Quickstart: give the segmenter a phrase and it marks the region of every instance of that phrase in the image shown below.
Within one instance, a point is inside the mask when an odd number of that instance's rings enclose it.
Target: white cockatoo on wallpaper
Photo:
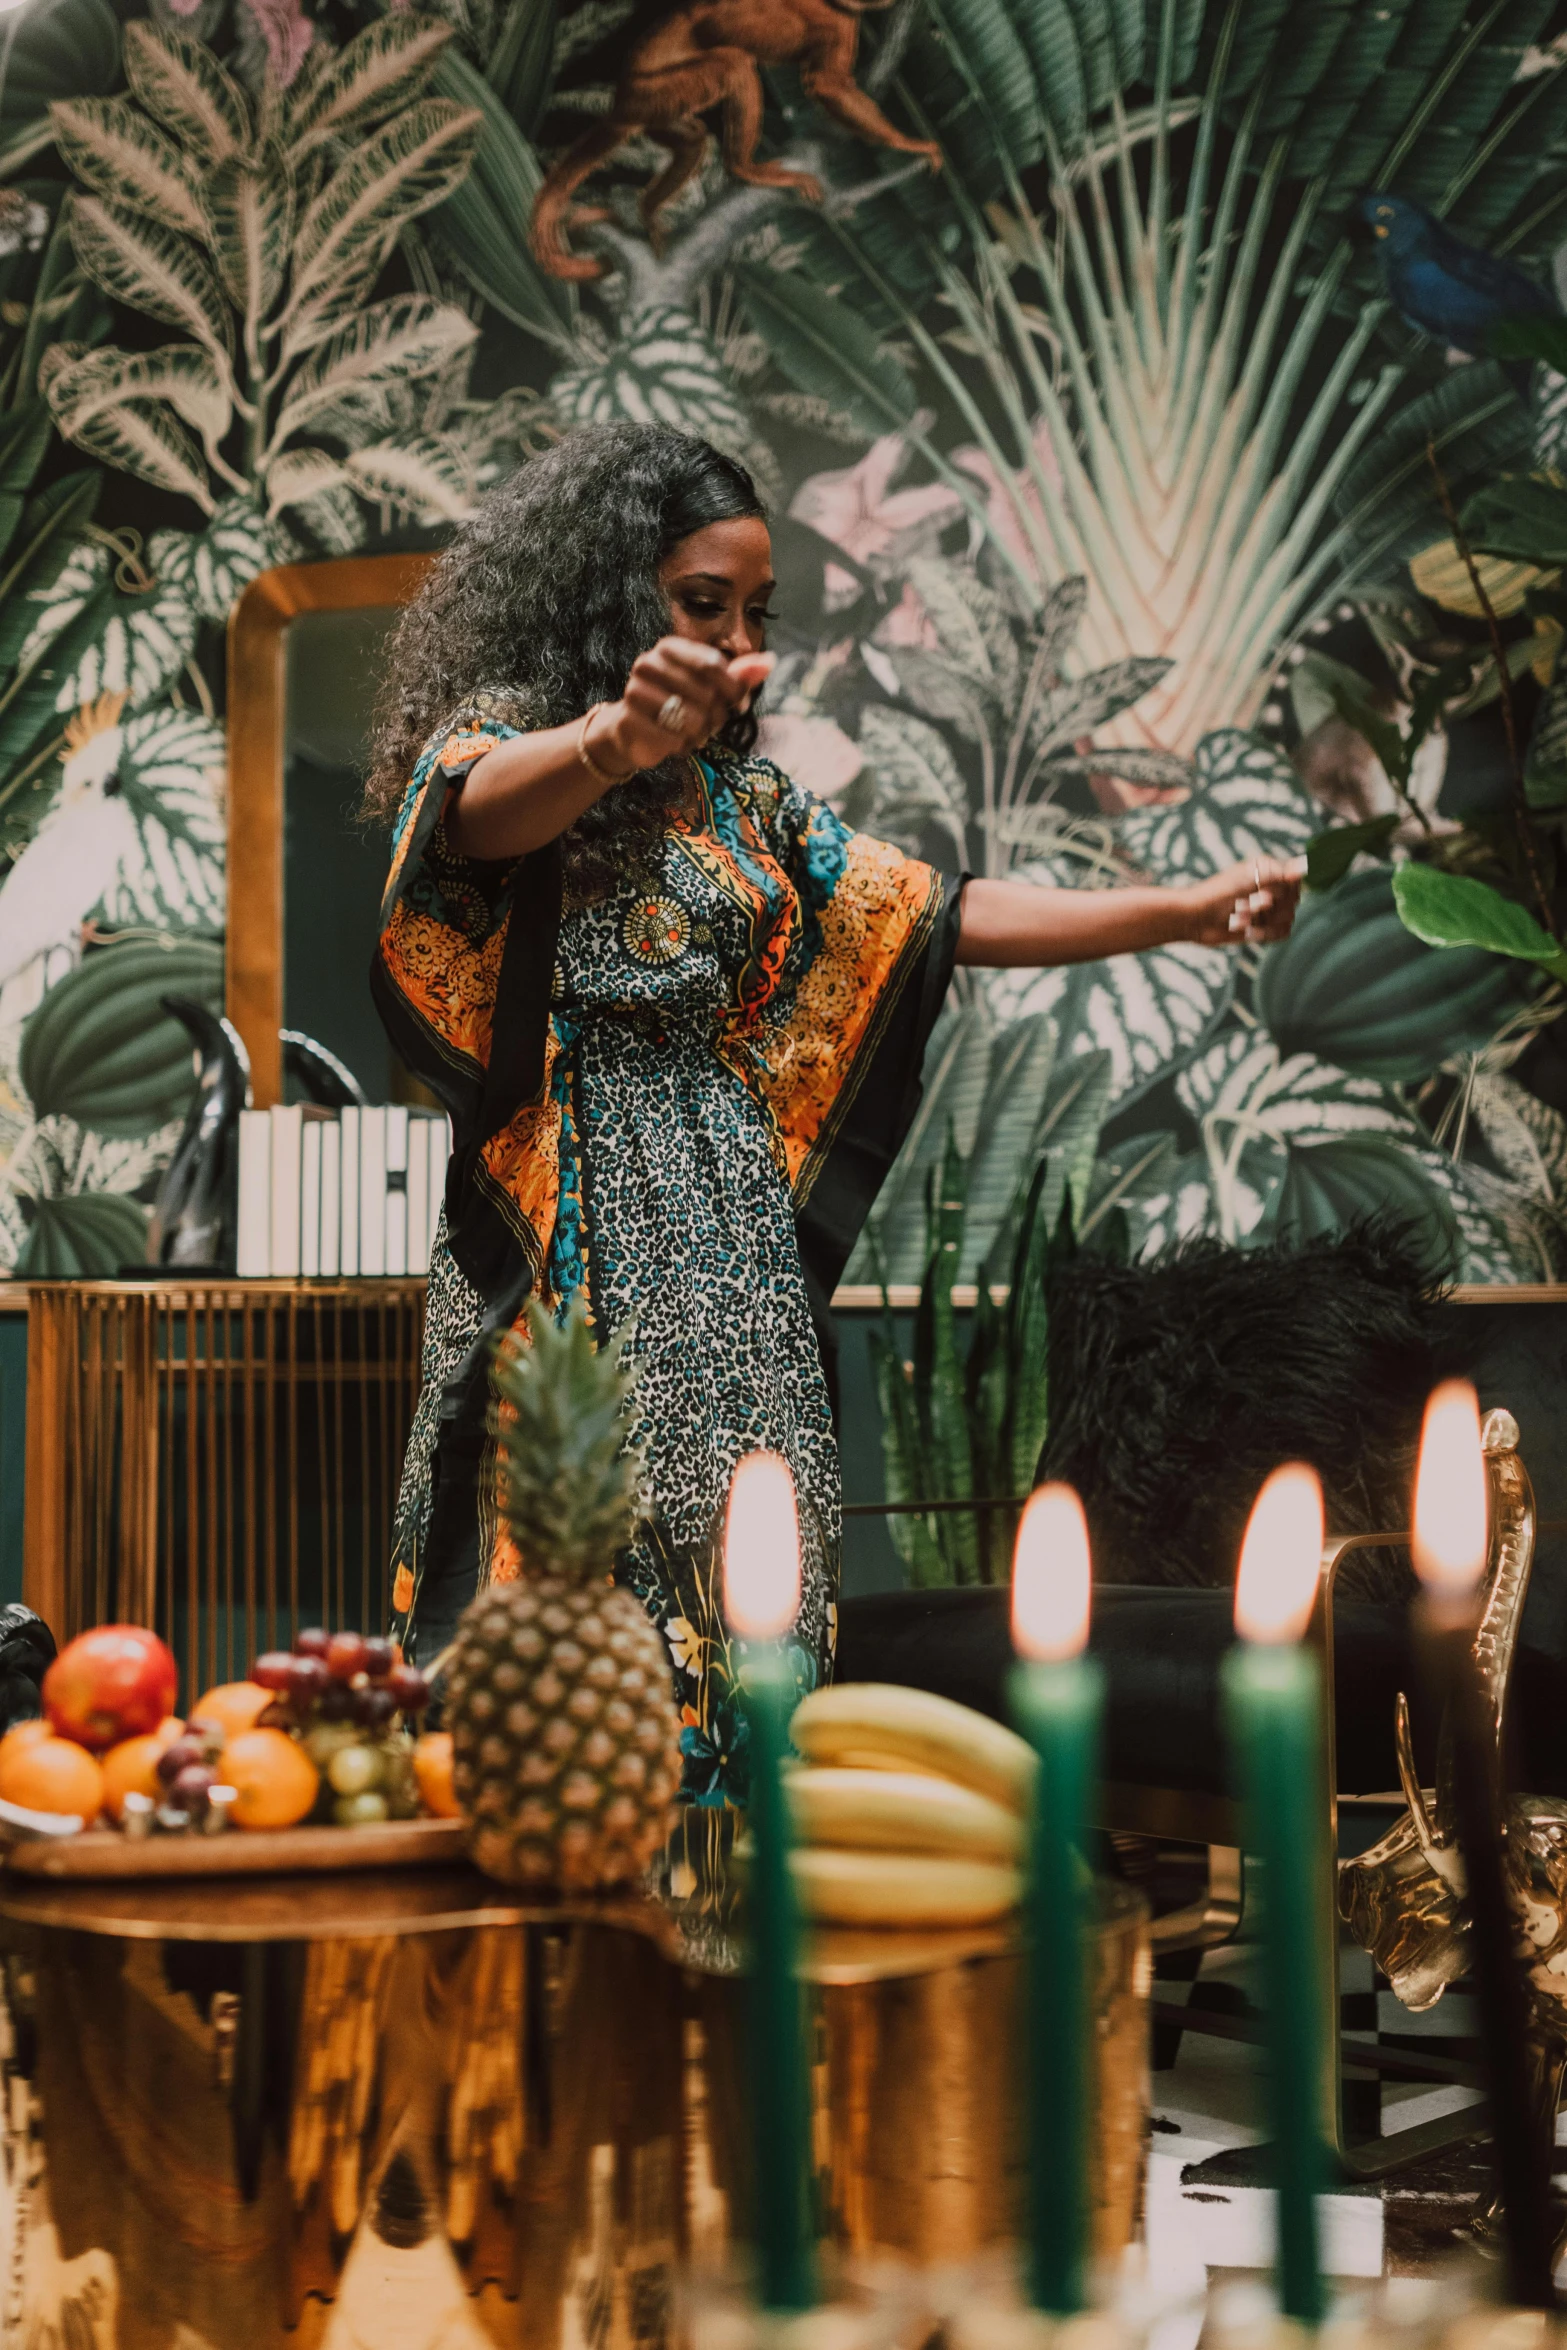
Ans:
[[[110,693],[80,711],[66,723],[66,748],[58,798],[0,886],[0,1028],[31,1005],[7,1001],[14,993],[37,995],[35,965],[63,947],[75,955],[83,924],[113,884],[125,860],[135,852],[138,842],[133,814],[119,787],[124,696]]]

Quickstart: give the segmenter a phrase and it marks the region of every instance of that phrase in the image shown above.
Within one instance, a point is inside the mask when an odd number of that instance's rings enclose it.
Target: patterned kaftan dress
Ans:
[[[645,1519],[616,1569],[664,1631],[684,1713],[687,1792],[713,1800],[740,1794],[731,1657],[719,1606],[713,1541],[736,1460],[761,1446],[787,1458],[799,1492],[805,1577],[794,1664],[803,1688],[830,1674],[835,1629],[841,1490],[821,1344],[827,1299],[917,1103],[919,1060],[953,965],[959,888],[889,846],[857,834],[763,758],[697,760],[698,812],[670,824],[655,877],[561,916],[558,847],[503,865],[453,852],[440,821],[449,790],[510,728],[478,701],[446,728],[418,764],[399,819],[373,985],[395,1044],[453,1113],[455,1147],[431,1273],[422,1387],[405,1463],[394,1562],[394,1629],[427,1662],[480,1582],[517,1572],[498,1521],[486,1419],[488,1347],[533,1295],[559,1310],[580,1291],[604,1332],[632,1315],[641,1370],[627,1432],[646,1445]]]

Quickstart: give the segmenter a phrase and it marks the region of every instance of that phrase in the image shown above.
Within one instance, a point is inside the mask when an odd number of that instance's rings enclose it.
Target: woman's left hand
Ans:
[[[1179,893],[1192,924],[1187,934],[1191,943],[1215,947],[1276,942],[1288,937],[1294,921],[1306,868],[1304,858],[1284,861],[1265,858],[1237,864],[1209,880],[1185,887]]]

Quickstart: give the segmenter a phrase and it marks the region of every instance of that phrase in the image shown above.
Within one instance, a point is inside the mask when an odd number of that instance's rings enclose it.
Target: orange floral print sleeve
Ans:
[[[510,920],[515,863],[488,863],[462,856],[448,844],[442,820],[450,794],[485,753],[519,730],[495,719],[455,723],[428,746],[413,774],[397,824],[378,952],[377,986],[395,996],[403,1022],[413,1022],[426,1064],[438,1061],[457,1093],[477,1096],[490,1062],[498,986]],[[557,1049],[553,1032],[546,1039],[543,1099],[521,1105],[478,1149],[471,1176],[536,1280],[547,1255],[557,1211],[560,1106],[550,1081]]]
[[[885,1036],[908,1002],[910,983],[921,978],[946,901],[946,884],[934,868],[881,841],[848,829],[832,810],[763,761],[753,761],[746,770],[745,814],[760,843],[784,868],[800,900],[799,978],[778,1022],[762,1025],[754,1046],[760,1092],[774,1120],[797,1213],[806,1206]]]

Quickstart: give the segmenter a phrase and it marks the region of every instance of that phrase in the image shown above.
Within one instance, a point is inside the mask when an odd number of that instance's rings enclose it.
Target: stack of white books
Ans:
[[[416,1275],[428,1272],[451,1146],[450,1124],[443,1115],[395,1105],[328,1111],[310,1104],[240,1113],[237,1272],[240,1277],[321,1278]]]

